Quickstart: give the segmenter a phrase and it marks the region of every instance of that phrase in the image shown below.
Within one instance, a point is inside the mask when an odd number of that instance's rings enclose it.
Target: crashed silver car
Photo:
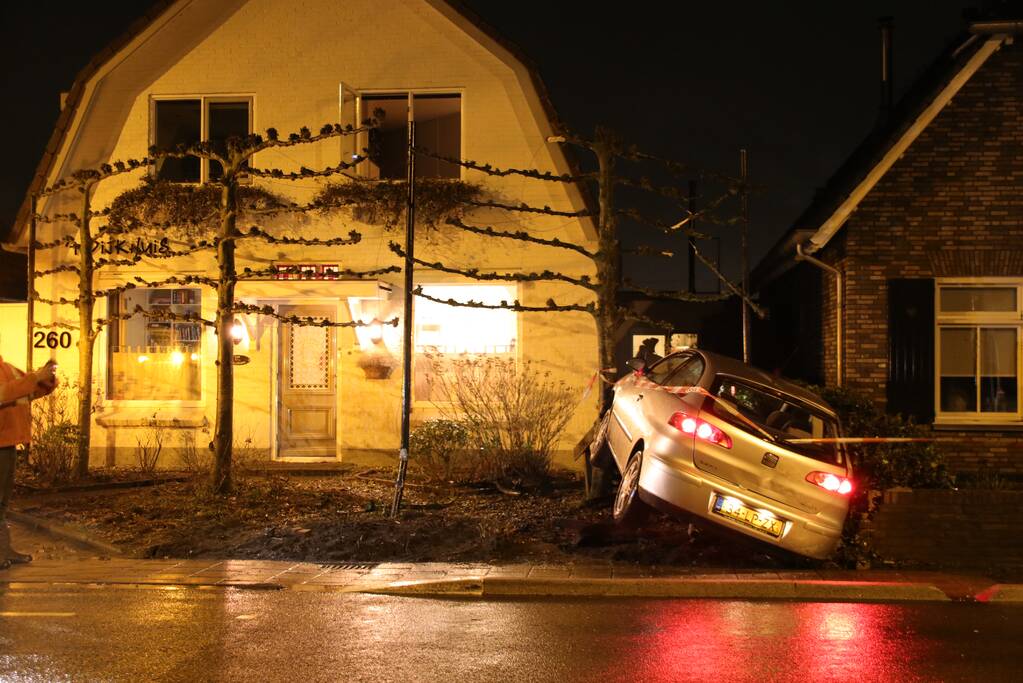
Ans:
[[[615,521],[635,525],[654,507],[670,513],[688,513],[800,555],[823,560],[833,552],[841,536],[853,487],[851,466],[841,438],[839,421],[834,411],[815,394],[730,358],[700,350],[690,350],[668,356],[648,366],[636,358],[628,363],[634,370],[615,384],[613,402],[590,453],[607,456],[605,442],[622,478],[612,507]]]

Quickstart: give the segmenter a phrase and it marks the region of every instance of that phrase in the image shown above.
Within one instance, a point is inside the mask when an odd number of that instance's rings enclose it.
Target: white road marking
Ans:
[[[13,611],[6,611],[4,612],[0,612],[0,617],[43,617],[64,618],[77,616],[75,612],[35,612]]]

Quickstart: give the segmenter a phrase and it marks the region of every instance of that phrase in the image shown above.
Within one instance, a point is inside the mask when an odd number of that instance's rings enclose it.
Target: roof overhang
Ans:
[[[913,143],[981,67],[1010,37],[1013,31],[1007,27],[1004,33],[996,33],[988,37],[930,103],[895,140],[878,162],[873,166],[849,194],[813,233],[803,245],[804,251],[810,255],[823,248],[843,226],[862,201]],[[998,27],[1005,26],[999,22],[990,22]],[[976,35],[969,40],[978,39]]]

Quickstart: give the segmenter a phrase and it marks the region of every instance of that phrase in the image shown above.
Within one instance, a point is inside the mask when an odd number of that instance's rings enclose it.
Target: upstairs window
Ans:
[[[360,99],[360,115],[363,119],[376,118],[379,126],[370,131],[364,146],[369,150],[369,160],[363,167],[365,176],[373,179],[402,180],[407,179],[407,157],[408,121],[414,121],[416,125],[416,146],[442,156],[461,159],[461,97],[457,94],[429,94],[397,93],[395,94],[363,95]],[[421,154],[416,157],[416,174],[417,178],[460,179],[460,166]]]
[[[173,149],[179,145],[190,145],[205,139],[211,142],[215,151],[226,155],[226,140],[231,137],[248,135],[251,131],[251,98],[183,98],[154,100],[152,114],[152,144],[162,150]],[[212,160],[208,162],[197,157],[167,158],[158,161],[155,172],[158,179],[172,182],[199,183],[218,179],[222,174],[221,163]]]
[[[1018,392],[1021,381],[1020,375],[1021,331],[1020,303],[1022,284],[1000,281],[976,284],[939,283],[937,295],[937,413],[939,417],[954,420],[1020,419],[1020,406]]]

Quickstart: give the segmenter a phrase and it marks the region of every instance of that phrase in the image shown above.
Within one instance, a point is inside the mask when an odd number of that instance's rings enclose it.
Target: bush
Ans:
[[[871,493],[894,487],[945,489],[953,487],[954,479],[947,470],[943,456],[932,442],[852,445],[850,449],[853,459],[855,487],[850,504],[850,510],[843,532],[843,541],[834,560],[848,566],[865,566],[877,559],[865,530],[876,506]],[[926,438],[933,436],[929,427],[916,424],[900,415],[888,415],[873,401],[849,389],[840,387],[826,388],[810,386],[811,390],[817,393],[835,409],[841,419],[845,436],[857,437],[893,437]]]
[[[73,477],[79,437],[79,431],[76,419],[77,415],[71,400],[74,389],[67,384],[66,377],[61,377],[56,389],[50,394],[43,398],[33,402],[32,417],[32,442],[29,452],[28,466],[38,480],[50,485],[67,482]]]
[[[470,435],[465,425],[458,420],[437,419],[424,422],[410,433],[410,461],[429,478],[446,481],[461,477],[471,477],[477,474],[466,452],[469,442]]]
[[[915,443],[866,445],[852,447],[855,477],[861,490],[881,490],[894,487],[927,488],[951,488],[954,482],[944,462],[943,456],[933,443]],[[934,436],[928,427],[916,424],[898,415],[888,415],[872,401],[846,388],[809,387],[823,397],[838,413],[846,435],[862,437],[895,437],[926,438]]]
[[[187,472],[199,475],[204,475],[210,473],[212,469],[212,452],[205,446],[199,447],[196,442],[198,430],[188,429],[179,432],[179,455],[182,468]]]
[[[78,425],[68,421],[60,421],[44,427],[34,436],[29,453],[29,466],[39,480],[51,485],[70,481],[73,476],[79,437]]]
[[[147,474],[152,474],[155,470],[167,436],[167,428],[160,423],[155,415],[144,423],[144,429],[140,434],[136,434],[135,460],[140,470]]]
[[[461,421],[468,433],[469,447],[477,454],[473,459],[480,476],[491,479],[508,479],[536,483],[545,480],[550,470],[552,453],[561,432],[571,417],[578,401],[576,393],[562,381],[554,381],[548,372],[537,370],[527,361],[519,365],[512,359],[488,358],[460,358],[455,360],[435,359],[437,370],[431,377],[440,390],[439,394],[450,401],[450,407],[439,405],[446,418]]]

